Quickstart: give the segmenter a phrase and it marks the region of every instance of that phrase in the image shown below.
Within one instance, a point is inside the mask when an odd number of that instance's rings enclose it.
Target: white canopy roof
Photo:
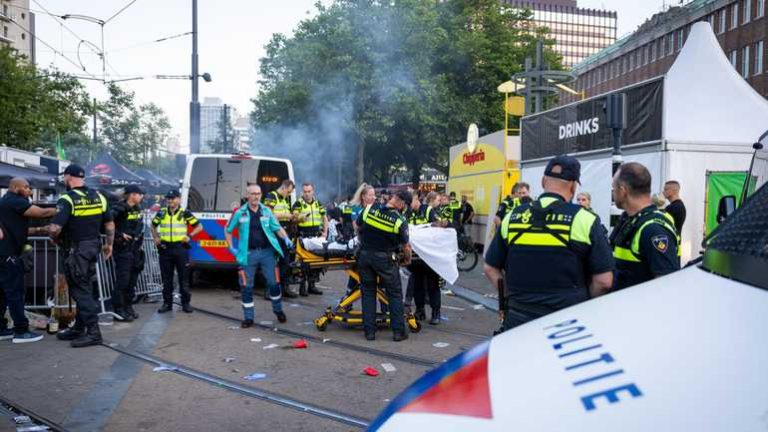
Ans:
[[[704,21],[693,25],[686,43],[673,65],[665,77],[663,125],[666,142],[674,144],[752,145],[768,128],[768,101],[748,84],[731,64],[719,44],[710,25]]]

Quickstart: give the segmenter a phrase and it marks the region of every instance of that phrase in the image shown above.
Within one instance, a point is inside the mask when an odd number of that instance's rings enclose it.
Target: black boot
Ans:
[[[305,297],[309,295],[307,291],[307,286],[306,282],[301,282],[299,285],[299,293],[300,295]]]
[[[124,307],[124,312],[125,310],[126,314],[130,315],[133,320],[135,320],[139,318],[139,317],[138,313],[134,310],[132,304],[128,304],[128,305]]]
[[[115,307],[114,310],[114,314],[117,315],[113,318],[119,322],[132,322],[133,320],[133,316],[129,313],[128,313],[126,309],[121,307]]]
[[[308,293],[310,294],[321,295],[323,294],[323,292],[317,288],[315,286],[314,282],[310,282],[309,285]]]
[[[417,308],[416,312],[414,313],[414,317],[415,317],[417,321],[422,321],[426,319],[426,315],[425,310],[424,308]]]
[[[88,325],[86,332],[82,335],[76,339],[71,341],[71,346],[76,348],[89,346],[98,345],[102,343],[102,338],[98,324],[94,324],[89,326]]]
[[[173,310],[172,305],[169,303],[164,303],[160,309],[158,309],[158,313],[164,313],[169,312]]]
[[[429,322],[430,325],[438,325],[440,322],[440,310],[438,309],[433,309],[431,312],[431,318]]]
[[[85,330],[84,326],[80,326],[76,323],[73,327],[58,331],[55,337],[59,340],[70,341],[77,339],[85,334]]]

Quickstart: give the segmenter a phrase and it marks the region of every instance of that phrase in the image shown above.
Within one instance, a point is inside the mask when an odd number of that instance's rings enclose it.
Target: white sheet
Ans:
[[[458,277],[458,272],[456,259],[458,251],[457,237],[455,229],[449,228],[437,228],[427,225],[411,226],[409,232],[411,246],[421,259],[441,277],[451,284],[455,283]]]

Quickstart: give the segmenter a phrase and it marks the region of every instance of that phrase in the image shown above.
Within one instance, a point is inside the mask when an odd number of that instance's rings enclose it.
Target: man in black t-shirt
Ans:
[[[24,267],[21,257],[22,253],[27,245],[27,238],[29,233],[36,234],[40,232],[39,228],[29,228],[29,218],[49,218],[55,215],[57,209],[49,207],[45,209],[32,205],[29,200],[32,192],[29,184],[25,179],[15,178],[10,181],[8,191],[0,201],[0,340],[13,339],[13,343],[21,343],[38,341],[42,339],[43,335],[29,331],[29,323],[24,313],[25,298],[24,279]],[[4,313],[7,307],[14,322],[14,329],[8,329]]]
[[[665,209],[666,212],[672,216],[678,236],[681,236],[682,228],[686,218],[686,209],[684,204],[679,195],[680,193],[680,186],[679,182],[672,180],[665,182],[663,192],[664,196],[670,203]]]

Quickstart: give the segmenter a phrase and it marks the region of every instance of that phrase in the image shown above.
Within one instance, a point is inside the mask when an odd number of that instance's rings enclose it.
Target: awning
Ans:
[[[34,189],[49,188],[54,188],[56,185],[57,177],[50,174],[27,168],[0,162],[0,188],[7,188],[12,178],[18,177],[26,179]]]

